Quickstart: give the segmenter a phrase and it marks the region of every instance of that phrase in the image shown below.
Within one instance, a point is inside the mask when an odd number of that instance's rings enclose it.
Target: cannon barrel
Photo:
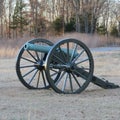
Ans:
[[[28,43],[27,43],[24,45],[24,49],[27,50],[35,51],[40,52],[47,53],[54,47],[50,46],[40,45]],[[73,53],[73,51],[71,48],[69,51],[69,52],[70,57]],[[67,48],[62,48],[62,51],[66,53],[67,53]],[[76,51],[73,56],[76,57],[78,54]]]
[[[52,47],[52,46],[39,45],[35,44],[27,43],[24,45],[24,49],[27,50],[35,51],[39,52],[48,53]]]

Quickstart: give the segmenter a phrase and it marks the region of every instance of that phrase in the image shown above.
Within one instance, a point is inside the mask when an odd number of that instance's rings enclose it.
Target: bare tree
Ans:
[[[1,31],[0,35],[1,33],[1,37],[3,37],[3,20],[4,8],[4,0],[0,0],[0,21]]]
[[[115,16],[116,20],[116,23],[118,23],[118,34],[120,37],[120,1],[114,3],[114,7],[112,7],[112,11]]]
[[[91,28],[90,33],[94,33],[95,31],[96,23],[104,9],[104,5],[106,0],[101,0],[103,1],[99,0],[95,0],[91,1],[91,8],[90,6],[91,14]],[[108,5],[107,6],[108,8]],[[107,8],[107,10],[108,10],[108,9]],[[107,17],[108,17],[108,16],[107,15]]]
[[[38,34],[38,4],[39,6],[38,0],[29,0],[30,4],[31,12],[32,20],[30,21],[33,21],[33,27],[36,37]]]
[[[12,1],[14,0],[9,0],[8,6],[9,12],[9,19],[8,24],[9,22],[8,31],[8,38],[11,38],[11,31],[10,26],[12,13]]]
[[[80,19],[80,4],[83,3],[79,1],[81,0],[72,0],[73,5],[74,7],[75,13],[76,25],[75,24],[76,30],[77,32],[81,32]]]
[[[99,23],[103,23],[104,27],[108,29],[110,25],[110,21],[115,22],[116,22],[118,26],[119,35],[120,33],[120,13],[119,15],[120,7],[120,2],[116,2],[112,0],[28,0],[27,4],[28,3],[26,11],[21,10],[19,14],[21,17],[21,21],[23,20],[22,17],[23,15],[24,17],[24,13],[29,14],[29,16],[25,16],[28,21],[29,25],[28,24],[29,31],[33,33],[37,36],[41,34],[40,32],[43,32],[46,26],[56,20],[56,18],[61,17],[62,21],[61,27],[62,29],[62,33],[64,33],[65,29],[65,24],[69,23],[70,22],[70,18],[75,18],[72,20],[74,20],[73,24],[75,24],[74,26],[77,32],[94,33],[96,28],[96,24]],[[15,5],[17,1],[18,1],[22,4],[25,0],[0,0],[0,33],[1,37],[4,37],[4,34],[8,34],[8,37],[11,38],[12,34],[12,30],[13,32],[13,36],[15,31],[17,36],[17,32],[21,31],[21,37],[23,33],[23,26],[22,22],[18,25],[21,26],[17,29],[11,29],[10,30],[9,25],[10,27],[13,21],[13,14],[16,8],[14,8]],[[115,16],[114,18],[113,20],[113,16]],[[7,7],[7,8],[4,7],[8,6]]]
[[[60,15],[62,18],[62,34],[64,34],[65,25],[64,24],[65,12],[65,0],[62,0],[61,13],[60,14],[62,15]]]
[[[85,27],[85,33],[88,33],[89,31],[89,22],[88,24],[89,20],[88,15],[89,15],[89,11],[90,7],[89,9],[90,1],[89,0],[85,0],[82,2],[83,12],[84,10],[83,14]]]

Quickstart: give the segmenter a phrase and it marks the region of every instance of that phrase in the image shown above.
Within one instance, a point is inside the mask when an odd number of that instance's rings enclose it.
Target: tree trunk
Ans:
[[[85,29],[85,33],[86,33],[90,32],[87,30],[89,29],[88,22],[88,13],[86,11],[84,14],[84,19]]]
[[[75,9],[76,21],[75,19],[76,24],[75,22],[76,26],[75,24],[76,32],[81,32],[80,19],[80,12],[79,14],[80,10],[80,0],[76,0],[76,1],[73,0],[73,5]]]
[[[118,27],[118,35],[120,38],[120,22],[119,20]]]
[[[23,14],[22,16],[22,9],[24,8],[20,9],[20,35],[22,38],[23,34],[23,25],[22,18]],[[22,4],[22,0],[20,0],[20,6],[22,6],[23,2]]]
[[[1,31],[0,29],[1,33],[0,31],[1,36],[0,37],[4,38],[3,37],[3,17],[4,11],[3,13],[4,7],[4,0],[0,0],[0,21]]]
[[[65,18],[64,12],[65,4],[65,0],[63,0],[62,7],[62,34],[64,35],[65,26],[64,23],[64,16]]]
[[[90,32],[92,35],[95,31],[96,27],[96,19],[94,14],[92,14],[91,23],[91,28]]]
[[[9,20],[8,33],[8,38],[11,38],[11,28],[10,30],[11,19],[12,7],[12,0],[9,0]]]
[[[80,32],[79,33],[81,32],[80,20],[79,15],[76,14],[76,32]]]
[[[3,38],[3,20],[1,16],[1,36],[0,37]]]
[[[55,0],[52,0],[52,19],[54,22],[55,18]]]

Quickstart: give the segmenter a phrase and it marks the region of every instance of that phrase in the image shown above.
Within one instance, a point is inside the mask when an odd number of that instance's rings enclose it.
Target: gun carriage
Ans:
[[[37,38],[39,39],[34,39],[25,43],[20,50],[19,53],[17,57],[16,66],[16,72],[20,81],[21,81],[24,86],[30,89],[44,89],[53,88],[56,92],[60,93],[69,94],[79,93],[86,89],[90,82],[94,83],[94,84],[106,89],[118,88],[119,86],[99,78],[94,75],[93,76],[94,70],[94,62],[93,57],[90,50],[89,49],[84,43],[78,40],[72,38],[61,40],[58,42],[54,44],[50,41],[45,39],[41,39]]]

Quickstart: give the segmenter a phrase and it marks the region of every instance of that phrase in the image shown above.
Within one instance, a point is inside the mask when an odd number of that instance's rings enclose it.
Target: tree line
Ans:
[[[25,33],[31,36],[43,36],[48,34],[49,35],[56,35],[63,34],[66,32],[73,32],[75,31],[81,33],[93,34],[95,33],[107,35],[112,35],[118,37],[120,36],[120,13],[119,15],[120,7],[120,1],[114,0],[0,0],[0,36],[1,38],[5,37],[10,38],[17,38],[18,36],[23,37]]]

